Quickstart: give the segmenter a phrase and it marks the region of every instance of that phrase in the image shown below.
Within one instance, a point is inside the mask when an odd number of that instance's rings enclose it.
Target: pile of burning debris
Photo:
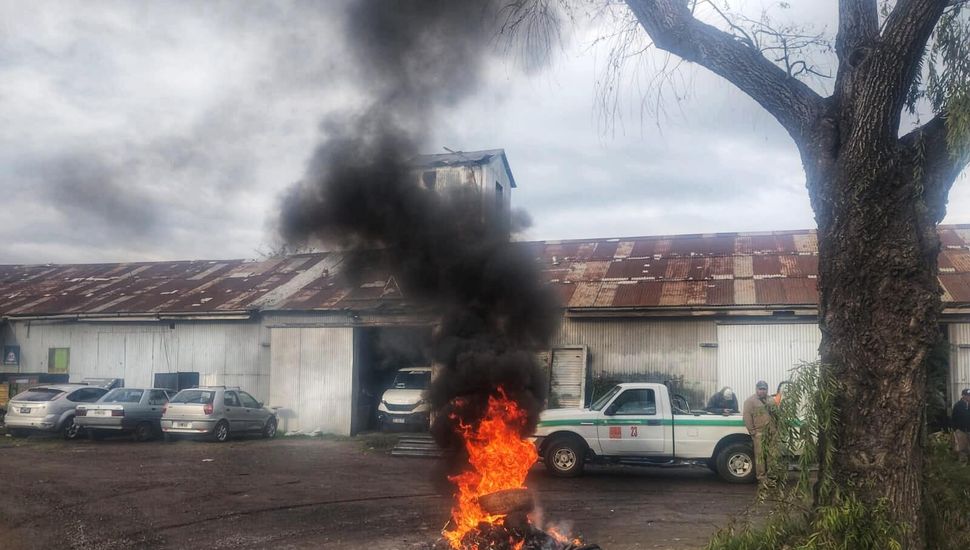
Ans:
[[[592,544],[584,544],[581,540],[563,535],[553,528],[540,529],[533,523],[531,516],[535,508],[534,498],[527,489],[512,489],[485,495],[479,499],[479,504],[483,510],[495,519],[491,522],[482,521],[476,528],[464,534],[457,542],[447,538],[435,546],[435,550],[599,550],[600,546]]]
[[[462,436],[468,456],[469,470],[451,478],[458,488],[457,500],[451,519],[442,534],[444,539],[435,549],[470,550],[598,550],[598,546],[584,544],[581,540],[563,535],[554,528],[541,529],[535,520],[536,505],[532,494],[524,485],[525,479],[537,457],[535,446],[520,434],[527,421],[528,415],[516,402],[508,398],[502,388],[498,388],[497,394],[489,397],[486,415],[474,426],[466,424],[458,417],[454,417]],[[457,410],[462,410],[459,402]]]

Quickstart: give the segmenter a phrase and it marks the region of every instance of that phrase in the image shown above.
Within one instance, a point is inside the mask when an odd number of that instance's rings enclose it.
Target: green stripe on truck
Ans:
[[[538,427],[572,426],[589,425],[648,425],[652,422],[656,423],[658,420],[636,419],[611,419],[607,420],[601,419],[585,419],[583,420],[573,419],[539,421]],[[677,420],[665,419],[659,419],[661,425],[696,426],[744,426],[743,419],[712,419],[686,418]]]

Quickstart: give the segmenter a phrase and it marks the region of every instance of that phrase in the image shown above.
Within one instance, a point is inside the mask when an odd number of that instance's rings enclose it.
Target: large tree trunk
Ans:
[[[879,154],[855,155],[850,147],[844,147],[828,162],[806,164],[810,192],[818,221],[821,357],[844,388],[836,402],[842,416],[834,437],[837,450],[833,474],[839,487],[873,506],[884,499],[898,520],[907,525],[907,547],[921,549],[923,537],[921,476],[923,458],[921,441],[925,395],[925,359],[939,336],[938,321],[941,305],[937,258],[940,246],[936,229],[938,210],[926,207],[919,175],[905,150],[891,145]]]

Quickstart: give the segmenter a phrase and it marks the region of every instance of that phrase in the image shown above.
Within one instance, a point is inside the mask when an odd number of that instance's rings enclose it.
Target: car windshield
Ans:
[[[602,409],[620,390],[620,386],[614,386],[605,394],[594,402],[589,409],[598,411]]]
[[[139,403],[143,395],[144,391],[140,389],[135,389],[117,388],[107,393],[100,401],[104,403]]]
[[[20,401],[37,402],[43,402],[50,401],[66,392],[61,390],[52,388],[34,388],[16,396],[14,400]]]
[[[176,395],[171,401],[171,403],[202,404],[211,404],[213,401],[215,393],[214,391],[193,390],[183,390]]]
[[[431,377],[431,372],[412,372],[398,372],[395,378],[393,387],[396,389],[415,389],[422,390],[427,388]]]

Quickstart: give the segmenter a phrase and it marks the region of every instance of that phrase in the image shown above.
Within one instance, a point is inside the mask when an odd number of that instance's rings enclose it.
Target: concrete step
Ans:
[[[391,456],[402,457],[411,457],[434,458],[439,458],[444,456],[444,452],[440,450],[407,450],[394,448],[391,452]]]

